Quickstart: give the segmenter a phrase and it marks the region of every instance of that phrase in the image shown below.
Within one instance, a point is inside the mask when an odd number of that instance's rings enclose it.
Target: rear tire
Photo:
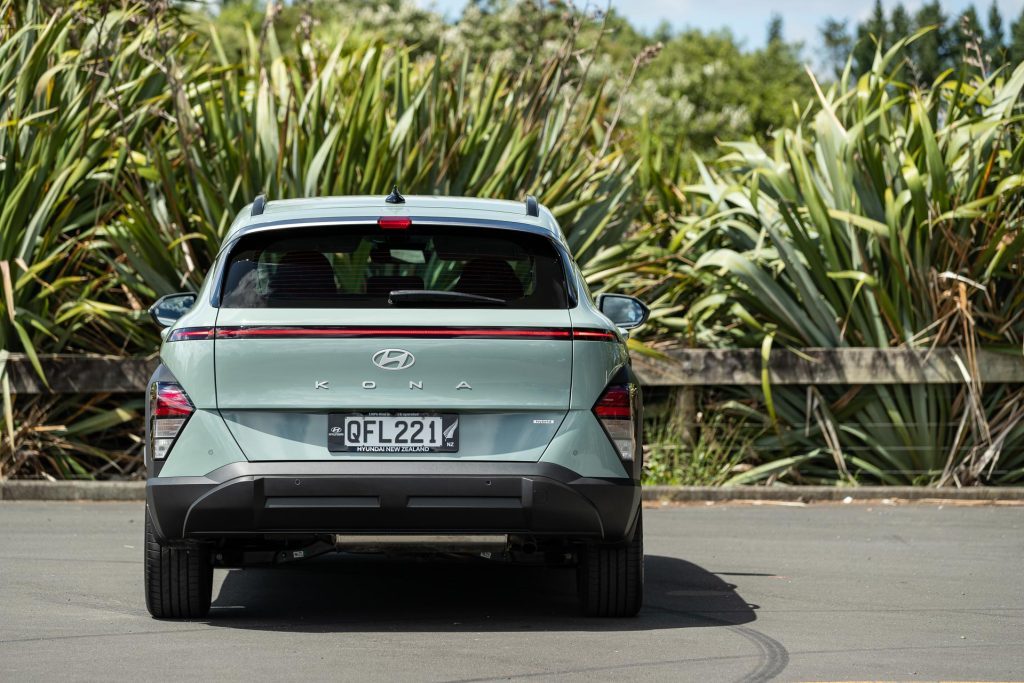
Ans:
[[[642,511],[638,517],[632,541],[616,544],[589,544],[580,549],[577,573],[577,584],[581,606],[585,615],[596,617],[631,617],[636,615],[642,606],[644,578],[644,562],[642,516]]]
[[[156,537],[147,505],[145,516],[145,543],[144,576],[147,609],[153,617],[163,619],[199,619],[208,615],[212,597],[212,579],[213,569],[208,548],[200,545],[170,547],[160,542]]]

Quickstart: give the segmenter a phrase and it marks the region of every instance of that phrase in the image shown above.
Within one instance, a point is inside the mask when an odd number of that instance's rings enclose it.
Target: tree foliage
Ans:
[[[580,80],[590,95],[605,87],[609,93],[625,92],[621,119],[627,130],[642,124],[677,149],[705,153],[713,150],[717,139],[754,137],[766,141],[774,128],[794,120],[791,103],[813,95],[804,73],[799,47],[784,41],[781,17],[767,28],[770,38],[762,49],[746,50],[727,32],[674,31],[664,25],[651,36],[643,34],[616,12],[581,12],[564,2],[542,3],[532,0],[481,0],[470,3],[452,24],[406,0],[388,2],[308,0],[270,7],[281,51],[285,56],[297,52],[304,43],[314,50],[329,50],[341,42],[348,51],[375,41],[408,47],[412,59],[428,59],[439,52],[468,56],[468,60],[518,71],[532,68],[561,51],[570,37],[579,51],[577,59],[565,65],[567,80]],[[267,17],[267,6],[258,0],[235,0],[216,14],[193,16],[199,27],[208,23],[216,30],[228,58],[234,59],[248,49],[244,25],[259,27]]]
[[[904,56],[910,67],[910,75],[918,85],[931,85],[946,69],[957,69],[968,60],[989,72],[1003,66],[1012,66],[1024,60],[1024,12],[1012,23],[1008,35],[998,4],[993,0],[983,19],[973,3],[957,14],[947,16],[938,0],[923,3],[912,15],[901,2],[887,14],[881,0],[876,0],[870,16],[855,26],[852,36],[844,22],[830,18],[821,28],[821,36],[827,60],[838,76],[845,64],[847,49],[852,46],[854,72],[864,73],[872,68],[877,45],[886,50],[898,41],[926,28],[934,29],[904,49]]]

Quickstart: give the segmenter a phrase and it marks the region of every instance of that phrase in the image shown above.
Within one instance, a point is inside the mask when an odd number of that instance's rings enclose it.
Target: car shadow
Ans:
[[[644,608],[636,619],[592,620],[580,615],[576,597],[575,569],[501,564],[482,561],[400,561],[331,555],[290,566],[228,570],[213,603],[208,623],[218,627],[293,632],[337,632],[381,629],[402,631],[647,630],[739,625],[755,621],[757,606],[746,603],[737,593],[735,586],[691,562],[655,555],[645,556],[646,587]]]

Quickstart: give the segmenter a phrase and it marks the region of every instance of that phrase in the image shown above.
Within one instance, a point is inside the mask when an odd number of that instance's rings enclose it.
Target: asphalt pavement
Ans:
[[[147,616],[142,590],[142,504],[136,503],[0,502],[0,681],[161,679],[260,680],[651,680],[697,681],[814,680],[1024,680],[1024,507],[912,505],[723,505],[645,510],[647,592],[641,616],[626,620],[593,620],[577,616],[572,571],[478,563],[395,563],[328,557],[289,567],[216,571],[211,617],[201,622],[156,621]]]

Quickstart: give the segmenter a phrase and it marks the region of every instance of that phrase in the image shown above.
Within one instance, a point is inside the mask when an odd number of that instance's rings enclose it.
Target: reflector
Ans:
[[[628,385],[614,385],[607,387],[595,405],[593,411],[605,429],[610,439],[618,451],[622,460],[627,461],[633,461],[636,444],[635,423],[633,416],[633,405],[635,397],[635,386]]]

